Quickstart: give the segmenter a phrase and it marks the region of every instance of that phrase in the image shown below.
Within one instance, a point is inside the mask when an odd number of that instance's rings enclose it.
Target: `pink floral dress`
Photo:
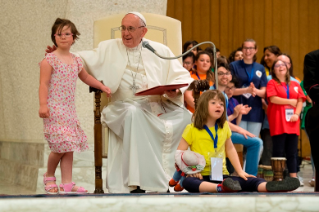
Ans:
[[[48,53],[45,58],[53,68],[53,70],[49,84],[48,97],[47,101],[50,112],[50,117],[44,119],[44,135],[49,144],[49,146],[52,152],[62,153],[75,151],[80,152],[88,149],[87,138],[84,132],[81,128],[76,114],[75,103],[75,98],[76,82],[80,71],[83,69],[82,59],[72,54],[73,59],[73,63],[68,65],[60,61],[58,57],[53,53]]]

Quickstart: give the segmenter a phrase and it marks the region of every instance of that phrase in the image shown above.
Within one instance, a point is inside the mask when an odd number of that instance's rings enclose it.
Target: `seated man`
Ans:
[[[143,38],[147,31],[146,21],[142,14],[133,11],[124,16],[120,27],[122,38],[109,40],[101,42],[95,50],[79,52],[89,72],[96,78],[103,81],[105,85],[109,86],[112,92],[112,102],[103,109],[101,121],[109,127],[110,131],[107,166],[107,187],[110,193],[140,192],[151,191],[164,192],[168,191],[168,182],[175,170],[174,165],[174,155],[184,128],[191,122],[191,114],[185,109],[181,100],[181,94],[185,91],[186,87],[172,91],[166,92],[166,95],[148,96],[135,96],[136,92],[159,85],[189,83],[193,81],[187,70],[182,67],[178,60],[163,60],[148,50],[142,47]],[[160,54],[168,57],[174,56],[169,48],[159,43],[148,40],[149,44]]]

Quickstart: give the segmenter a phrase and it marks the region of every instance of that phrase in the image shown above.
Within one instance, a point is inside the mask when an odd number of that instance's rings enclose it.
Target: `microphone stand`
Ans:
[[[153,51],[145,46],[144,44],[143,47],[148,49],[154,53],[154,54],[163,59],[170,60],[177,59],[185,55],[194,49],[203,44],[211,44],[213,46],[214,60],[214,64],[215,80],[215,84],[216,90],[218,87],[218,81],[217,66],[216,49],[216,47],[214,43],[210,41],[204,41],[194,46],[190,49],[184,53],[178,56],[172,57],[167,57],[160,55],[156,52],[156,50]],[[148,42],[147,43],[148,45]]]

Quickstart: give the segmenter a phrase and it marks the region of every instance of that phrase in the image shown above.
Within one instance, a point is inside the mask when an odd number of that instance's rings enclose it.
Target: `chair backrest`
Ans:
[[[146,13],[142,13],[146,20],[147,24],[148,31],[145,36],[145,38],[161,43],[169,47],[174,54],[177,55],[181,54],[182,50],[181,26],[181,22],[175,19],[165,16],[156,14]],[[106,17],[98,20],[94,22],[94,48],[96,48],[101,41],[118,38],[121,38],[121,32],[119,27],[123,18],[125,15],[124,13]],[[102,95],[101,102],[101,110],[109,101],[105,95]]]

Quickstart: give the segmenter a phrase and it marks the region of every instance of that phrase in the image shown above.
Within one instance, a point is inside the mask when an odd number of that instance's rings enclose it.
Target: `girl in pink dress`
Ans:
[[[56,50],[46,55],[44,59],[40,62],[40,75],[39,98],[40,105],[39,116],[44,120],[44,134],[45,138],[48,142],[51,152],[48,158],[47,172],[44,175],[43,183],[46,193],[51,194],[58,194],[59,190],[56,184],[55,171],[59,162],[61,168],[62,182],[60,185],[60,193],[88,193],[83,187],[76,186],[72,181],[72,175],[73,151],[81,152],[88,149],[87,138],[84,132],[80,127],[75,108],[75,93],[76,83],[78,76],[84,83],[101,90],[110,96],[112,91],[87,73],[83,66],[81,58],[69,52],[72,45],[80,34],[73,23],[69,20],[57,18],[52,28],[51,38],[56,47]]]

